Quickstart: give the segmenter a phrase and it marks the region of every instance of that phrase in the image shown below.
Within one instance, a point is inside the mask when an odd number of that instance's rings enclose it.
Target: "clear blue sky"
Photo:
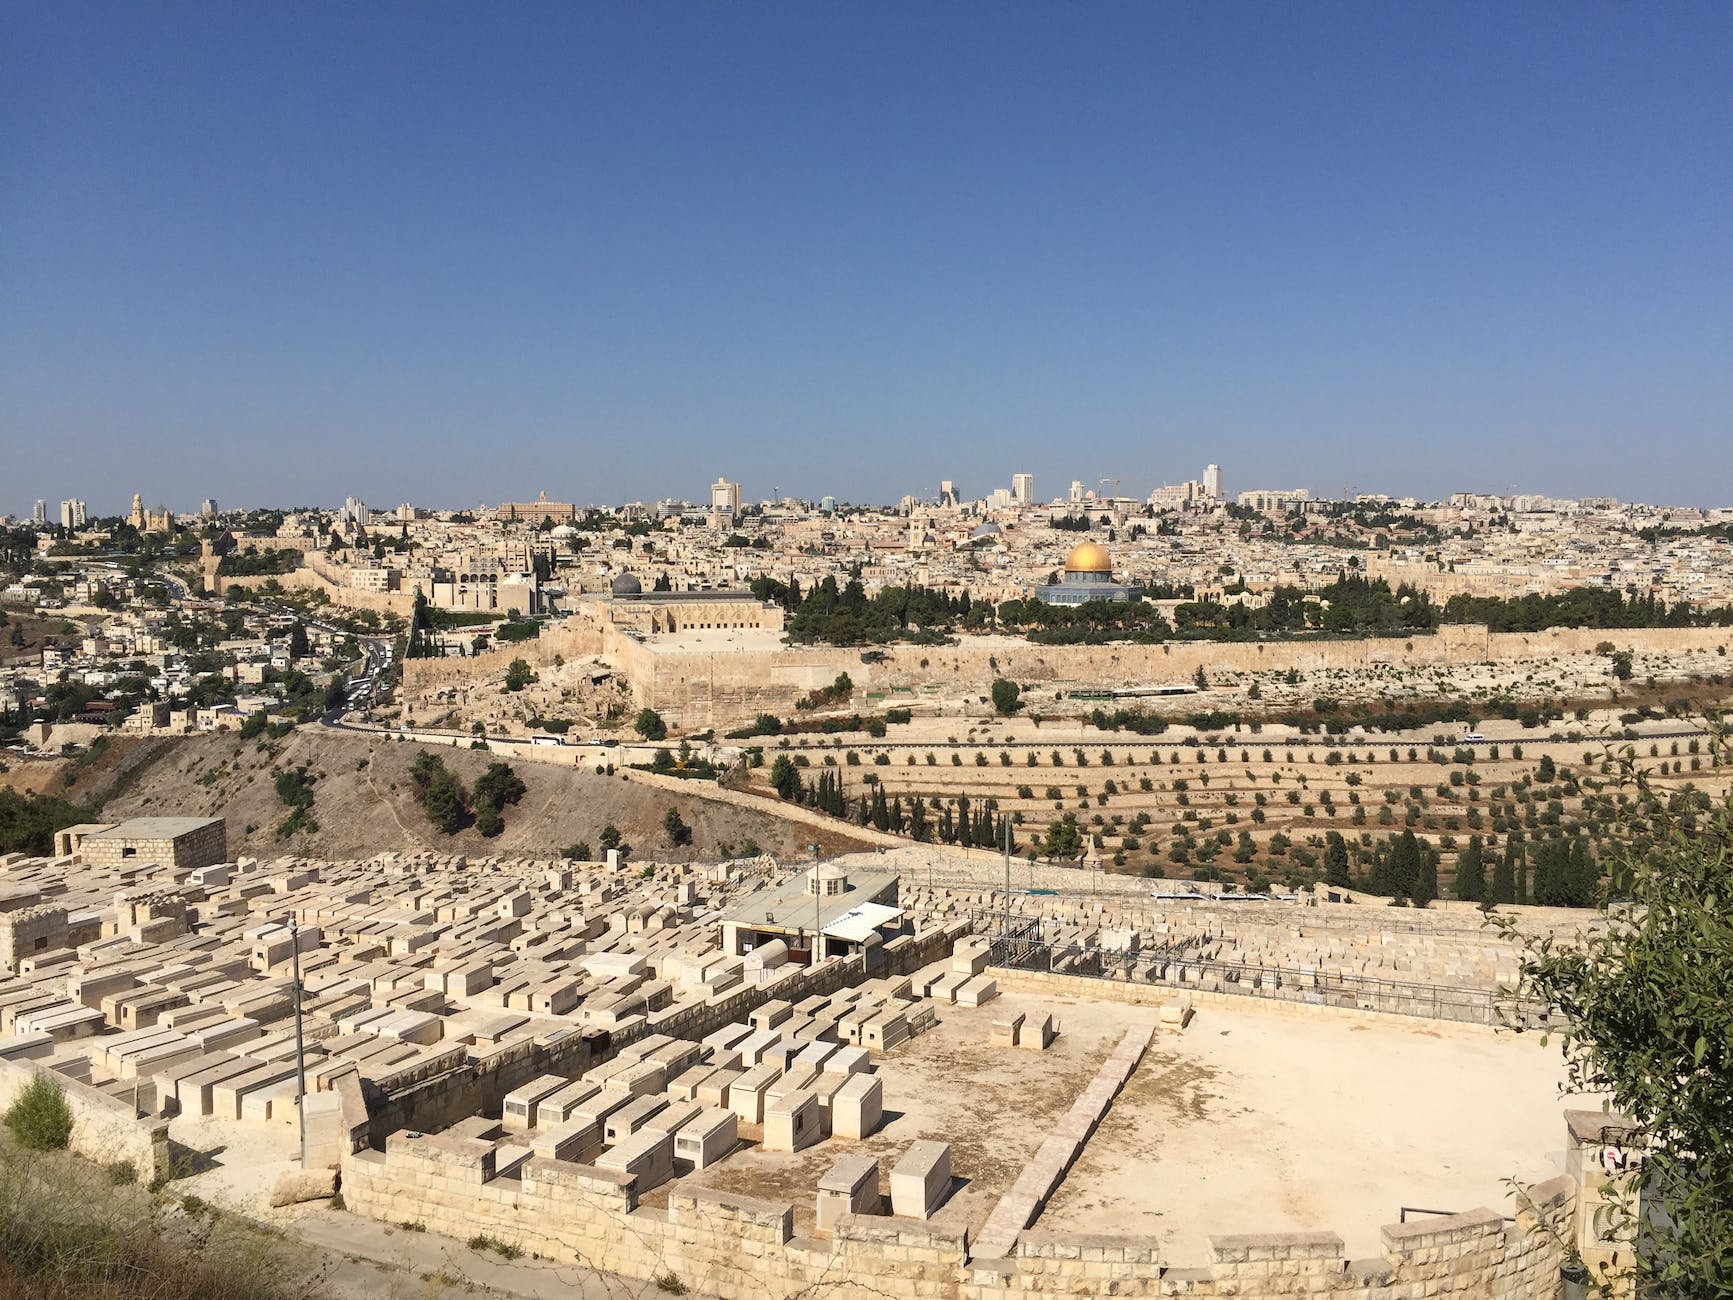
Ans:
[[[172,505],[367,500],[452,505],[547,494],[580,502],[701,495],[718,473],[747,488],[886,501],[952,477],[972,495],[1030,469],[1042,496],[1106,474],[1139,493],[1221,462],[1229,489],[1295,485],[1434,495],[1460,489],[1600,493],[1654,501],[1733,505],[1733,3],[819,3],[75,3],[22,0],[0,12],[0,512],[77,494],[108,514],[137,492]]]

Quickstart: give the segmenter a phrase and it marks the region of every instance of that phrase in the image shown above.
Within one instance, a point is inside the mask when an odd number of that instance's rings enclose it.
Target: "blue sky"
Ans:
[[[747,489],[891,501],[951,477],[973,494],[1032,470],[1041,495],[1109,475],[1139,493],[1221,462],[1227,486],[1407,492],[1520,490],[1733,505],[1733,5],[1491,4],[437,4],[17,4],[0,13],[0,512],[77,494],[107,514],[141,490],[147,501],[471,503],[536,495],[582,502],[701,495],[719,473]]]

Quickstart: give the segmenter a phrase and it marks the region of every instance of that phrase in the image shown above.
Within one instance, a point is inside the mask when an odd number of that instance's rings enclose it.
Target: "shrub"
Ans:
[[[5,1113],[4,1123],[19,1146],[29,1150],[43,1151],[64,1149],[68,1143],[73,1124],[72,1114],[60,1082],[47,1072],[38,1072]]]

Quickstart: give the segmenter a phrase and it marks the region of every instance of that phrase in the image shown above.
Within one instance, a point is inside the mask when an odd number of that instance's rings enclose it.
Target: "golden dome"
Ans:
[[[1109,554],[1104,547],[1093,541],[1085,541],[1077,546],[1069,553],[1064,566],[1066,573],[1111,573],[1112,567]]]

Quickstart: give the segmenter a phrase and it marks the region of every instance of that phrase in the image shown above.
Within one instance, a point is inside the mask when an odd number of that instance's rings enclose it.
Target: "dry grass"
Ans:
[[[131,1186],[113,1184],[103,1169],[61,1153],[28,1153],[0,1144],[0,1300],[319,1300],[327,1294],[320,1276],[292,1246],[242,1219]]]

